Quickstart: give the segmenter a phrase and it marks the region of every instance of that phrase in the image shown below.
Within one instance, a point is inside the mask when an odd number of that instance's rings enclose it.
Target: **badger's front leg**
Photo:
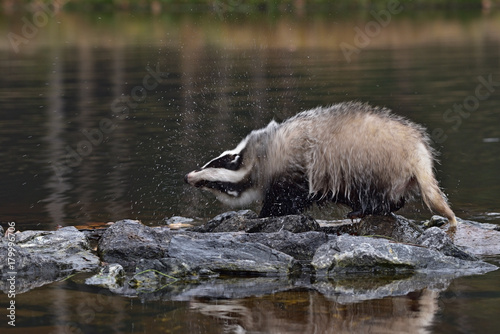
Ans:
[[[278,180],[270,184],[264,195],[263,205],[259,215],[260,218],[281,216],[301,213],[312,204],[312,202],[309,197],[307,183],[301,182],[297,183],[293,181],[285,180]]]

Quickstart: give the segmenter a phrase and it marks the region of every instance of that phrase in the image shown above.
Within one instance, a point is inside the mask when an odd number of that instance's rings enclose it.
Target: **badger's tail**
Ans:
[[[455,215],[448,205],[446,197],[439,187],[432,170],[432,159],[428,163],[423,164],[417,168],[416,178],[420,191],[423,200],[429,209],[445,217],[449,220],[450,226],[456,227],[457,223]]]

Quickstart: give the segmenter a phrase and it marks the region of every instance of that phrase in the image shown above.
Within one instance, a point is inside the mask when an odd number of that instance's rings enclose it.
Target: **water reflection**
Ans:
[[[265,333],[428,333],[433,320],[438,308],[438,292],[429,290],[423,290],[401,297],[372,301],[356,304],[341,304],[334,302],[315,292],[301,291],[290,293],[277,293],[270,296],[245,300],[220,300],[216,302],[191,301],[189,306],[194,310],[215,319],[220,323],[224,323],[224,331],[228,333],[250,332]]]
[[[78,275],[64,281],[48,285],[31,292],[15,296],[19,319],[17,323],[20,329],[33,328],[43,332],[126,333],[234,333],[251,332],[274,333],[365,333],[406,333],[455,332],[467,329],[473,332],[494,332],[500,322],[495,316],[500,296],[498,292],[498,271],[481,276],[472,276],[453,280],[449,278],[429,284],[422,278],[423,287],[410,290],[401,289],[407,279],[376,279],[372,276],[366,279],[349,278],[343,281],[325,281],[312,286],[305,282],[289,281],[270,278],[245,278],[226,280],[217,284],[213,282],[170,285],[159,291],[147,293],[132,298],[115,294],[106,289],[82,285],[86,276]],[[375,290],[383,291],[386,286],[386,294],[373,294]],[[273,293],[264,292],[266,286],[272,289]],[[3,304],[7,296],[2,294],[0,300]],[[0,331],[8,326],[2,321]],[[357,300],[352,297],[365,296]]]
[[[63,70],[60,62],[55,62],[51,70],[49,78],[49,88],[47,100],[46,117],[47,120],[45,124],[46,132],[45,138],[47,150],[46,154],[48,166],[52,161],[58,161],[60,157],[64,154],[64,141],[61,136],[65,128],[65,119],[61,94],[63,90],[62,73]],[[47,177],[46,187],[48,191],[48,195],[44,200],[50,223],[52,225],[47,228],[53,228],[58,225],[63,225],[65,216],[64,210],[67,204],[67,198],[64,194],[71,188],[67,181],[55,173]],[[60,49],[56,48],[53,52],[52,59],[59,59]]]
[[[407,278],[348,277],[344,280],[309,282],[305,280],[296,280],[261,277],[203,281],[190,283],[174,283],[154,292],[144,292],[135,298],[137,291],[129,290],[132,294],[122,297],[105,289],[82,285],[82,275],[78,275],[63,282],[53,284],[37,289],[37,298],[28,298],[29,294],[21,294],[16,302],[23,310],[38,309],[37,313],[22,319],[21,328],[34,324],[39,328],[51,328],[57,331],[81,331],[85,333],[117,332],[228,333],[256,332],[261,333],[333,333],[342,332],[425,333],[432,326],[439,311],[443,311],[443,305],[440,301],[440,291],[445,291],[452,278],[426,276]]]

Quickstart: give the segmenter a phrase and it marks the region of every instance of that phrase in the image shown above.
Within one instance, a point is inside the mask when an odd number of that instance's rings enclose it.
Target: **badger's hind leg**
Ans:
[[[350,200],[345,201],[343,198],[337,198],[338,202],[346,204],[352,208],[352,211],[347,214],[347,218],[351,219],[362,218],[368,215],[388,215],[400,209],[404,206],[406,201],[405,197],[400,197],[398,200],[390,199],[377,189],[367,188],[368,190],[364,191],[365,196],[363,196],[358,200],[354,201]]]
[[[387,205],[383,203],[379,205],[374,208],[373,207],[369,207],[362,209],[354,209],[346,215],[350,220],[355,219],[362,218],[366,216],[371,214],[376,215],[388,215],[402,208],[405,203],[405,199],[401,198],[398,202],[391,202]]]

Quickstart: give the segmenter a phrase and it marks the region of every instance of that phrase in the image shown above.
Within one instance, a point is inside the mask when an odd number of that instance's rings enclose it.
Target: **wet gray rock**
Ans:
[[[500,255],[500,232],[498,231],[499,225],[484,223],[480,223],[472,221],[458,219],[458,225],[456,231],[451,232],[453,239],[453,243],[471,254],[479,256],[483,256]],[[450,227],[446,227],[447,232]]]
[[[55,231],[26,231],[10,235],[16,240],[0,239],[0,258],[5,259],[0,265],[0,272],[3,277],[10,276],[15,272],[17,293],[40,286],[79,271],[90,271],[99,267],[99,258],[91,252],[88,242],[84,234],[80,232],[74,227],[65,227]],[[5,280],[1,280],[0,289],[5,290]],[[9,263],[8,259],[12,259],[13,263]]]
[[[239,211],[231,211],[220,214],[215,217],[204,224],[190,229],[191,231],[205,233],[212,232],[210,233],[223,232],[230,232],[243,231],[247,229],[249,225],[249,220],[252,220],[258,218],[258,215],[254,212],[250,210],[241,210]]]
[[[220,235],[207,237],[203,236],[193,237],[185,235],[178,235],[173,237],[170,242],[168,249],[168,253],[169,257],[178,259],[197,271],[204,269],[213,272],[229,274],[264,275],[287,275],[298,269],[298,263],[293,257],[271,248],[260,243],[238,241],[233,235],[222,234]]]
[[[435,250],[440,252],[445,255],[454,257],[459,259],[471,261],[480,260],[475,256],[471,255],[453,243],[451,239],[446,232],[441,229],[437,227],[432,227],[424,231],[421,236],[417,240],[418,244],[427,248]]]
[[[323,244],[329,241],[332,237],[322,232],[316,232],[314,231],[298,233],[294,233],[284,230],[276,233],[248,233],[237,235],[236,239],[242,242],[257,242],[289,255],[298,260],[304,262],[310,262],[312,259],[317,249]]]
[[[358,235],[363,236],[383,236],[396,242],[409,243],[416,243],[423,231],[422,227],[416,224],[402,216],[393,214],[385,216],[368,216],[362,219],[361,220],[358,229]]]
[[[378,238],[358,237],[346,235],[341,235],[318,248],[312,262],[317,276],[322,277],[333,277],[337,275],[357,273],[367,273],[388,274],[410,272],[436,272],[451,273],[459,271],[465,274],[478,274],[496,270],[496,266],[480,261],[469,261],[446,255],[436,250],[420,246],[393,242],[389,240]]]
[[[107,229],[101,238],[98,244],[98,253],[103,262],[121,264],[125,270],[133,270],[137,262],[141,259],[157,259],[165,257],[168,244],[172,236],[172,232],[167,228],[154,228],[146,226],[135,220],[122,220],[117,222]]]
[[[291,216],[260,219],[250,210],[221,214],[198,229],[205,232],[181,231],[170,231],[167,227],[152,228],[130,220],[116,222],[103,236],[99,244],[99,253],[104,261],[121,263],[129,273],[135,269],[143,271],[150,269],[177,277],[213,277],[221,274],[242,275],[289,275],[302,266],[302,270],[312,267],[318,277],[350,273],[375,273],[379,274],[408,272],[412,273],[426,271],[461,271],[468,274],[485,272],[497,268],[479,260],[454,244],[444,231],[435,227],[426,230],[400,216],[370,217],[352,224],[355,234],[365,234],[360,236],[328,234],[307,216]],[[227,232],[207,232],[222,229]],[[277,232],[254,232],[268,230]],[[262,223],[270,224],[268,229]]]
[[[291,256],[269,247],[257,241],[240,241],[234,233],[208,233],[174,232],[165,227],[153,228],[145,226],[137,221],[126,220],[118,222],[108,229],[99,243],[98,251],[104,262],[115,262],[120,264],[129,272],[137,268],[144,270],[151,269],[179,277],[184,277],[188,275],[202,275],[210,273],[225,273],[253,275],[286,275],[297,268],[297,261]]]
[[[347,234],[359,236],[383,236],[394,241],[409,243],[417,243],[417,240],[423,232],[423,227],[399,215],[392,214],[385,216],[367,216],[360,220],[352,222],[344,222],[340,224],[323,224],[319,230],[329,234]]]
[[[176,258],[166,258],[154,259],[140,259],[135,268],[135,274],[152,269],[156,270],[163,273],[168,273],[169,275],[177,278],[192,277],[199,275],[194,268],[193,268],[186,262]]]
[[[56,266],[74,271],[88,271],[97,268],[100,259],[92,253],[85,235],[72,226],[68,226],[55,231],[26,231],[14,234],[15,238],[15,245],[20,248],[20,252],[32,256],[36,256],[44,260],[44,262],[53,262]],[[22,272],[27,272],[23,269]]]
[[[221,214],[201,226],[191,229],[191,231],[204,233],[229,232],[235,232],[242,231],[248,233],[267,233],[278,232],[283,230],[295,233],[314,231],[319,230],[319,224],[311,217],[304,215],[292,215],[281,217],[258,218],[257,214],[250,210],[242,210],[237,212],[233,211]]]
[[[308,216],[300,215],[259,219],[254,212],[246,210],[220,215],[200,227],[173,231],[168,226],[150,227],[133,220],[121,220],[110,226],[99,238],[96,257],[90,249],[87,236],[70,226],[56,231],[27,231],[15,234],[15,239],[10,246],[7,238],[0,238],[0,258],[8,258],[15,253],[16,285],[18,293],[61,278],[77,271],[97,270],[100,261],[105,264],[101,271],[87,282],[107,287],[114,292],[135,296],[135,290],[154,291],[174,283],[213,280],[222,277],[276,277],[294,281],[297,287],[311,288],[311,284],[334,278],[336,282],[354,277],[361,282],[363,275],[402,279],[401,286],[411,285],[410,277],[424,274],[434,278],[478,274],[498,268],[480,260],[474,255],[500,254],[500,233],[488,224],[460,221],[455,234],[445,230],[447,226],[426,228],[399,216],[367,217],[360,221],[319,224]],[[1,268],[3,277],[9,273],[8,262],[4,261]],[[382,296],[395,286],[388,286],[373,294]],[[8,287],[5,279],[0,282],[0,288],[5,291]],[[123,268],[124,277],[114,274],[121,272],[119,265]],[[301,275],[306,278],[295,282],[296,277]]]

